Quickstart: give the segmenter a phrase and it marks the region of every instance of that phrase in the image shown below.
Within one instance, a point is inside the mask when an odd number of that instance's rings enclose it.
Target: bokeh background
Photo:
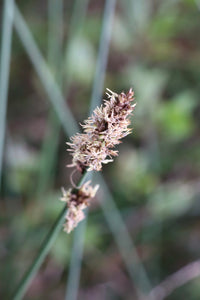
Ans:
[[[186,278],[186,285],[176,281],[178,288],[169,283],[172,290],[169,296],[164,288],[164,298],[156,294],[157,299],[186,299],[195,300],[200,299],[200,278],[194,276],[193,269],[188,271],[193,279],[189,281],[183,267],[200,259],[200,136],[200,104],[199,100],[200,86],[200,2],[192,0],[147,0],[101,1],[87,0],[65,1],[61,0],[29,1],[22,0],[18,1],[0,1],[1,47],[1,95],[0,104],[2,164],[1,171],[0,223],[0,299],[6,299],[34,258],[42,242],[63,206],[59,199],[61,195],[61,187],[69,188],[71,169],[65,168],[71,159],[65,144],[76,130],[76,126],[86,118],[91,110],[91,97],[97,105],[98,99],[104,97],[106,87],[118,93],[134,87],[137,105],[132,121],[133,133],[126,138],[118,148],[120,155],[114,161],[103,168],[104,183],[98,177],[93,180],[101,184],[96,199],[90,208],[87,224],[69,235],[61,232],[33,281],[25,297],[30,300],[55,299],[73,299],[73,292],[80,299],[139,299],[136,293],[137,288],[146,293],[176,271],[180,270],[180,277]],[[73,277],[72,271],[80,269],[80,282],[78,287]],[[6,2],[8,7],[8,15],[3,8]],[[93,82],[100,77],[99,85]],[[77,123],[73,123],[72,115]],[[197,275],[200,270],[198,264]],[[3,134],[5,126],[5,139]]]

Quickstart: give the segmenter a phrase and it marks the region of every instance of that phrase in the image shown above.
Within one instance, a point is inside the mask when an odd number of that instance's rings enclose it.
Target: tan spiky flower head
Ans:
[[[83,210],[90,205],[90,202],[92,198],[94,198],[99,186],[92,187],[90,184],[91,180],[85,183],[77,190],[70,189],[66,192],[63,188],[63,196],[61,197],[61,201],[67,202],[66,203],[68,209],[65,217],[64,230],[68,233],[69,233],[77,226],[79,222],[83,220],[85,217]]]
[[[131,88],[126,94],[122,92],[119,95],[107,89],[108,100],[104,100],[104,104],[94,110],[92,116],[87,119],[82,126],[83,128],[83,133],[74,135],[71,139],[71,143],[67,143],[71,148],[67,150],[72,152],[72,164],[68,165],[70,167],[75,167],[82,172],[87,169],[88,172],[93,170],[98,171],[102,170],[102,165],[107,163],[113,161],[112,157],[118,155],[118,151],[112,150],[114,146],[120,143],[122,138],[131,133],[131,129],[127,127],[130,125],[130,116],[134,109],[136,104],[132,104],[134,93]]]
[[[133,99],[134,93],[131,88],[126,94],[122,92],[119,95],[107,89],[107,94],[108,100],[104,100],[104,104],[96,108],[91,116],[81,125],[83,129],[83,133],[74,135],[71,139],[71,143],[67,143],[71,148],[67,150],[72,152],[72,164],[68,167],[75,167],[82,173],[93,170],[98,171],[102,170],[102,165],[112,161],[112,157],[117,156],[119,152],[113,149],[117,144],[121,143],[121,139],[130,133],[131,133],[131,129],[127,127],[130,125],[130,117],[136,104],[133,104],[134,98]],[[70,233],[85,216],[83,211],[90,203],[91,199],[95,196],[98,186],[92,187],[89,181],[82,185],[80,189],[76,188],[67,191],[63,190],[63,197],[60,199],[65,202],[68,209],[65,218],[64,231]]]

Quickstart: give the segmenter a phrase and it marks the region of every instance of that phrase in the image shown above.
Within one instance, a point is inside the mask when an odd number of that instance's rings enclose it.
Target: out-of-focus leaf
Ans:
[[[115,19],[113,26],[112,42],[113,42],[115,48],[119,51],[126,51],[131,45],[132,41],[130,38],[129,32],[128,32],[126,27],[126,23],[122,22],[122,20],[116,16]]]
[[[192,205],[193,201],[194,191],[192,188],[189,184],[185,184],[178,182],[174,182],[174,183],[161,186],[154,192],[150,198],[148,203],[148,207],[152,214],[154,218],[160,219],[164,219],[179,216],[186,212],[188,208]]]
[[[7,178],[7,184],[12,187],[12,192],[26,194],[30,194],[33,190],[35,182],[34,181],[35,175],[38,169],[39,157],[36,152],[30,148],[29,149],[25,143],[11,141],[9,140],[7,147],[5,156],[6,158],[6,165],[8,166],[8,170],[6,180]]]
[[[70,70],[69,69],[70,74],[72,74],[75,80],[81,83],[86,84],[90,83],[92,80],[94,74],[95,62],[95,57],[94,50],[91,43],[89,41],[82,37],[78,37],[73,39],[69,47],[70,47],[69,53],[68,60],[66,64]]]
[[[151,70],[143,68],[139,66],[133,67],[128,67],[125,72],[125,80],[128,81],[129,85],[133,87],[135,92],[136,98],[136,102],[138,103],[136,111],[137,117],[141,119],[143,115],[147,116],[155,114],[155,108],[159,99],[160,99],[163,89],[166,84],[168,76],[167,73],[162,70],[156,69]]]
[[[191,135],[195,127],[194,120],[192,115],[192,111],[195,105],[196,99],[194,94],[188,91],[186,91],[176,96],[175,98],[168,102],[163,102],[158,109],[156,117],[158,118],[158,125],[160,128],[160,134],[166,138],[170,140],[181,140]]]
[[[178,22],[178,13],[177,9],[173,9],[173,11],[171,10],[169,14],[164,13],[166,14],[159,15],[155,18],[154,19],[149,29],[151,38],[162,38],[162,40],[165,39],[171,38],[176,35],[177,31],[178,27],[177,29],[176,23]]]
[[[145,194],[147,195],[153,191],[157,183],[156,176],[150,172],[149,167],[148,157],[141,151],[136,152],[126,147],[120,151],[120,157],[115,164],[114,169],[114,174],[117,178],[118,182],[122,183],[115,189],[122,189],[124,194],[126,194],[131,201],[134,201],[134,195],[138,193],[139,194]]]

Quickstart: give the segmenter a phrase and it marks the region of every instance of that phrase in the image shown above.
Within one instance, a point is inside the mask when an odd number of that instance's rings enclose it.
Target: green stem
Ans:
[[[36,274],[48,253],[49,253],[51,247],[54,243],[62,227],[67,210],[66,206],[65,206],[60,213],[52,228],[51,229],[43,242],[39,251],[37,255],[32,264],[23,277],[15,291],[11,299],[15,300],[19,300],[22,299],[28,288],[33,278]],[[87,174],[86,170],[79,181],[78,185],[83,185],[81,184],[85,181]]]
[[[1,185],[1,178],[3,162],[3,155],[5,135],[6,125],[6,116],[7,104],[8,92],[9,78],[9,74],[11,54],[12,31],[13,27],[13,20],[14,4],[13,0],[9,0],[7,1],[5,0],[4,3],[3,19],[2,26],[2,38],[0,58],[0,187]]]

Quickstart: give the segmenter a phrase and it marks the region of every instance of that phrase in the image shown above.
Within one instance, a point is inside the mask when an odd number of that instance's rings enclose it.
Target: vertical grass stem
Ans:
[[[5,0],[4,3],[3,17],[2,32],[1,54],[0,61],[0,188],[1,186],[1,180],[3,160],[3,152],[5,136],[6,124],[6,112],[7,108],[8,88],[9,81],[10,63],[11,52],[12,32],[13,26],[14,4],[14,0]]]

